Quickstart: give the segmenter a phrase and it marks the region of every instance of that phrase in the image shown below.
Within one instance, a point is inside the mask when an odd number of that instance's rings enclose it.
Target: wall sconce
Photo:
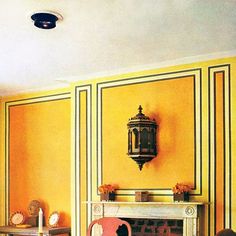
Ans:
[[[156,135],[157,125],[154,119],[152,120],[148,117],[143,114],[141,104],[138,109],[139,113],[135,116],[129,119],[129,121],[127,125],[128,129],[128,154],[138,165],[140,170],[142,170],[143,164],[150,161],[155,157],[157,153],[156,142]]]

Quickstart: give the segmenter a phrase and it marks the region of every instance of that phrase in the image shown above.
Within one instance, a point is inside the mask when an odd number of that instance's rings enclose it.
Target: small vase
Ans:
[[[135,194],[135,201],[138,202],[147,202],[149,200],[148,197],[149,196],[147,191],[136,191]]]
[[[173,197],[173,198],[176,203],[176,201],[179,202],[187,201],[188,203],[189,200],[189,193],[187,192],[185,192],[180,194],[175,194],[174,192]]]
[[[100,193],[100,201],[114,201],[115,199],[115,192],[110,192],[112,193]]]

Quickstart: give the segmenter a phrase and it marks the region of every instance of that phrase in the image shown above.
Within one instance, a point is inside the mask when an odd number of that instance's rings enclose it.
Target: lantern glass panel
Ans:
[[[131,146],[134,146],[136,148],[138,148],[138,130],[136,129],[133,130],[134,136],[134,145]]]
[[[150,147],[153,148],[154,146],[154,141],[155,139],[154,134],[154,130],[151,130],[150,135]]]
[[[141,144],[142,148],[148,148],[148,133],[147,129],[143,129],[141,132]]]

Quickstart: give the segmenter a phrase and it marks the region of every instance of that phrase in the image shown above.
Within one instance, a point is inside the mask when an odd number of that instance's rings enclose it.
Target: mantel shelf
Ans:
[[[186,202],[139,202],[117,201],[86,201],[82,203],[91,204],[100,204],[117,205],[205,205],[210,203],[204,202],[190,202],[192,201]]]

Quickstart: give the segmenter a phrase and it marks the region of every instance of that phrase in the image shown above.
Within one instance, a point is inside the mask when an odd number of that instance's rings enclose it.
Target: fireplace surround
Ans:
[[[129,219],[131,220],[136,219],[145,220],[149,219],[150,220],[154,219],[159,220],[167,220],[165,224],[170,224],[167,222],[183,222],[175,224],[182,224],[182,233],[179,235],[188,236],[200,236],[200,225],[199,221],[200,213],[202,206],[205,204],[201,202],[121,202],[115,201],[113,202],[86,202],[91,206],[93,219],[96,219],[102,217],[116,217]],[[94,235],[99,235],[95,230]],[[170,233],[168,233],[164,235],[174,235]]]

